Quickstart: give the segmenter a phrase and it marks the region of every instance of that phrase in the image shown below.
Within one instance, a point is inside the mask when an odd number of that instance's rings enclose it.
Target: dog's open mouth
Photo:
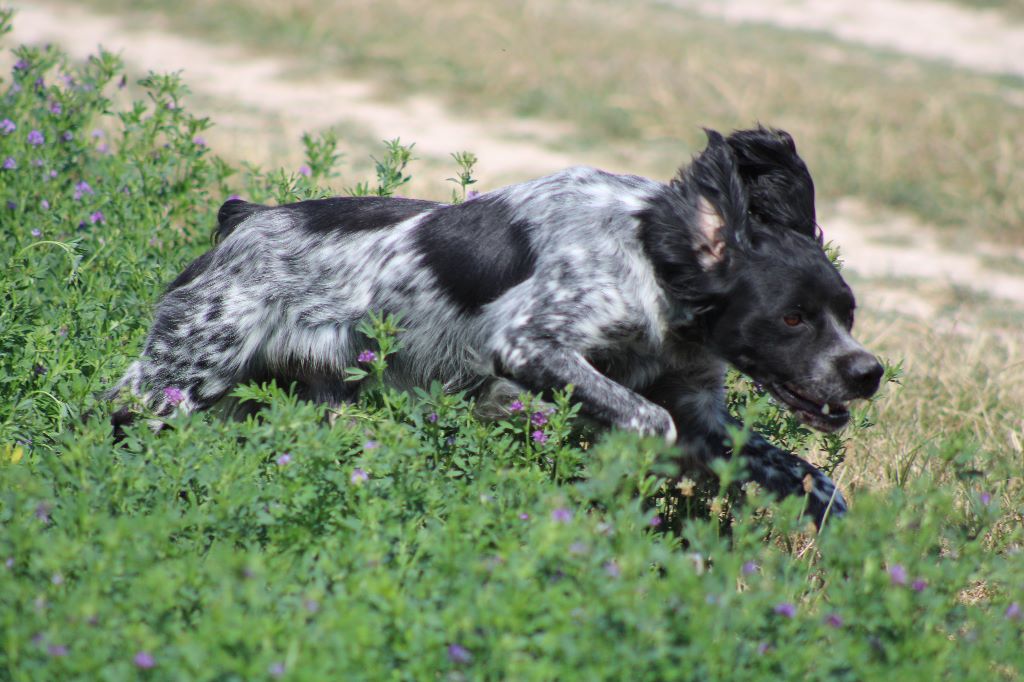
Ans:
[[[806,397],[795,390],[791,385],[775,384],[770,384],[768,388],[771,394],[778,400],[790,408],[804,424],[821,431],[830,432],[837,431],[846,425],[851,417],[846,405],[840,402],[828,402],[820,403]]]

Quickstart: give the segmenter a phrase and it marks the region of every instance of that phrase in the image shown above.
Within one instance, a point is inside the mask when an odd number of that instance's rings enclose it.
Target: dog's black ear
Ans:
[[[747,239],[746,217],[747,211],[747,199],[745,190],[738,171],[738,163],[733,150],[721,134],[711,129],[705,129],[708,139],[707,147],[694,161],[687,172],[687,178],[696,188],[695,245],[699,264],[707,270],[724,261],[731,247],[742,245]]]
[[[735,155],[739,175],[748,192],[750,213],[760,223],[770,229],[781,227],[793,230],[813,238],[818,238],[813,182],[806,165],[797,152],[795,143],[791,135],[786,131],[760,126],[753,129],[735,131],[725,140]]]

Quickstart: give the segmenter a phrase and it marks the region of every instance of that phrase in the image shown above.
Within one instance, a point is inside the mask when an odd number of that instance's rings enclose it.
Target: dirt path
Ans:
[[[664,0],[671,4],[728,21],[763,23],[791,29],[825,32],[847,42],[856,43],[950,63],[969,69],[990,73],[1004,73],[1024,77],[1024,25],[1013,22],[997,10],[977,10],[929,0],[785,0],[774,2],[760,0]]]
[[[54,41],[79,59],[95,51],[97,44],[121,53],[133,71],[180,69],[194,93],[223,103],[223,111],[213,113],[219,127],[240,130],[236,145],[246,152],[246,135],[269,144],[346,122],[361,127],[376,139],[397,137],[417,142],[416,153],[446,159],[451,151],[469,149],[479,156],[478,174],[492,183],[515,181],[579,163],[602,165],[602,159],[560,154],[546,146],[571,128],[568,124],[544,124],[509,119],[469,120],[447,110],[437,101],[419,95],[399,104],[377,99],[373,83],[337,79],[297,80],[297,64],[285,60],[255,56],[236,47],[210,44],[167,32],[138,29],[116,19],[70,6],[18,2],[13,34],[7,43]],[[999,273],[985,264],[983,244],[976,253],[956,253],[942,248],[928,227],[911,218],[868,211],[856,199],[821,207],[820,218],[827,237],[840,245],[848,267],[859,276],[873,278],[879,306],[930,317],[937,307],[933,300],[906,288],[906,279],[928,282],[924,289],[963,287],[1024,307],[1024,274]],[[892,20],[880,21],[877,12],[922,12],[918,25],[955,8],[924,2],[793,0],[780,6],[773,2],[772,19],[783,25],[799,23],[800,28],[830,27],[839,35],[867,31],[866,19],[848,19],[856,6],[875,18],[876,41],[884,42],[892,31]],[[975,40],[971,38],[969,21],[962,20],[959,38],[948,41],[948,56],[959,63],[982,62],[992,46],[1012,35],[1012,28]],[[767,12],[757,0],[728,0],[720,4],[672,0],[684,5],[703,4],[703,9],[731,20],[764,19]],[[1014,67],[1024,71],[1024,36],[1007,54],[1020,56]],[[1009,254],[992,245],[988,253],[1024,259],[1024,253]],[[902,287],[885,290],[886,280],[903,279]]]

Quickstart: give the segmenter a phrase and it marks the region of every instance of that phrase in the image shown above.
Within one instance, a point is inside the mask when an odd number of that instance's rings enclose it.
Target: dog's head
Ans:
[[[691,206],[686,239],[690,253],[678,262],[677,290],[701,305],[696,321],[705,346],[766,387],[808,425],[823,431],[836,431],[849,421],[848,401],[875,394],[884,370],[878,360],[851,336],[855,304],[851,290],[823,250],[815,216],[813,182],[789,135],[781,131],[760,128],[736,132],[727,138],[708,130],[709,144],[672,186],[684,204]]]

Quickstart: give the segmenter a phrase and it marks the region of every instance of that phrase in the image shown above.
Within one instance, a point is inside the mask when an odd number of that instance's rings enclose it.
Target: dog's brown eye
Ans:
[[[788,326],[793,327],[798,326],[803,320],[802,316],[798,313],[795,313],[784,316],[783,320]]]

